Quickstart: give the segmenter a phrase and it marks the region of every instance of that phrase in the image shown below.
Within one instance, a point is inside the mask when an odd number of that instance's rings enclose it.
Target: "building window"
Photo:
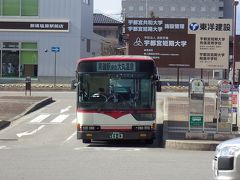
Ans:
[[[184,12],[186,11],[186,7],[181,7],[181,11]]]
[[[201,11],[204,12],[206,11],[206,7],[201,7]]]
[[[155,10],[154,9],[154,7],[150,6],[149,9],[151,11]]]
[[[139,11],[143,11],[144,9],[144,7],[143,6],[139,6]]]
[[[19,16],[20,14],[20,1],[18,0],[2,0],[2,9],[3,13],[2,11],[3,16]]]
[[[129,6],[129,11],[133,11],[134,9],[134,7],[133,6]]]
[[[89,5],[90,4],[90,0],[83,0],[84,3]]]
[[[21,0],[21,16],[38,16],[38,0]]]
[[[163,11],[164,10],[163,6],[159,6],[159,11]]]
[[[174,12],[175,10],[176,12],[176,8],[175,7],[171,7],[171,9],[170,10]]]
[[[87,52],[90,52],[91,50],[91,40],[89,39],[87,39],[86,44],[86,48]]]
[[[216,7],[212,7],[211,10],[213,12],[217,11],[216,10]]]
[[[196,7],[191,7],[191,11],[194,12],[196,11]]]
[[[38,0],[0,0],[0,15],[3,16],[38,16]]]
[[[37,77],[38,69],[38,56],[37,43],[31,42],[21,42],[23,43],[15,42],[3,42],[2,45],[2,53],[0,57],[2,61],[1,60],[0,67],[1,68],[0,75],[2,77],[27,77],[25,76]]]
[[[21,45],[20,60],[20,77],[24,77],[28,76],[33,77],[37,77],[38,63],[38,56],[37,47],[37,43],[25,42],[24,41]]]
[[[2,62],[1,68],[2,66],[2,77],[18,77],[19,73],[19,43],[17,42],[3,42],[2,49],[2,58],[1,56],[2,61],[1,64]]]

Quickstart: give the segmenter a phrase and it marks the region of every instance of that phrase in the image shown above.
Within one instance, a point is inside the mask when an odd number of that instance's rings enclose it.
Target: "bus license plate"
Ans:
[[[110,139],[123,139],[123,133],[118,132],[114,132],[110,135]]]

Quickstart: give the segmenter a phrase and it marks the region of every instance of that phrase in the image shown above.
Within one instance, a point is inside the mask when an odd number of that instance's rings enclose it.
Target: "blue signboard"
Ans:
[[[60,47],[52,47],[51,50],[53,52],[60,52]]]

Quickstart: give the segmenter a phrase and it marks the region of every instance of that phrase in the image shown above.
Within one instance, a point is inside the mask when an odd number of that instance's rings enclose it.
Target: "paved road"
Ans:
[[[146,180],[150,179],[173,180],[179,179],[180,180],[208,180],[212,179],[211,164],[214,152],[202,151],[186,151],[163,149],[155,145],[149,146],[139,143],[119,143],[115,144],[100,142],[102,143],[94,143],[90,145],[86,145],[76,140],[75,127],[74,123],[75,119],[75,93],[71,92],[34,92],[33,95],[40,96],[51,96],[56,102],[49,105],[20,119],[4,130],[0,131],[0,179],[9,180],[23,179],[26,180],[46,180],[65,180],[69,179],[73,180],[82,179],[91,180],[95,179],[110,180],[116,179],[117,180]],[[0,92],[0,96],[4,93],[4,95],[17,95],[13,92],[8,93],[4,92]]]

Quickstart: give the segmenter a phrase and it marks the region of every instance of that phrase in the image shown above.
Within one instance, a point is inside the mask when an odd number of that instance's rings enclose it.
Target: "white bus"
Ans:
[[[158,85],[160,85],[154,61],[150,57],[142,56],[103,56],[99,57],[93,57],[80,59],[77,64],[76,78],[75,86],[77,89],[77,139],[82,139],[83,143],[91,143],[91,141],[108,140],[144,140],[147,144],[152,144],[155,137],[156,119],[156,92]]]

